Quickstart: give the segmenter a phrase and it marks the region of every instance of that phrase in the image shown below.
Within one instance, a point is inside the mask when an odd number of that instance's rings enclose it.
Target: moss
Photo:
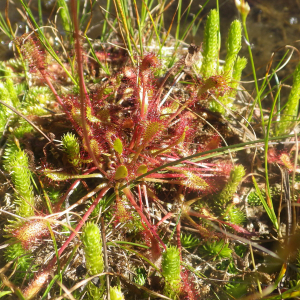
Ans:
[[[203,46],[203,58],[201,70],[202,75],[207,78],[217,73],[216,69],[218,57],[218,45],[219,23],[219,15],[216,9],[210,11],[209,15],[208,15],[205,27]]]
[[[8,262],[17,259],[14,263],[14,265],[16,268],[17,272],[16,272],[14,277],[13,278],[13,282],[17,284],[17,283],[21,284],[24,279],[24,275],[27,271],[28,273],[27,275],[28,279],[32,278],[35,267],[32,263],[33,263],[33,258],[31,257],[31,253],[23,249],[21,243],[16,242],[12,240],[13,244],[12,244],[6,248],[4,255],[6,261]],[[29,273],[28,270],[32,270]]]
[[[162,274],[165,278],[164,296],[165,295],[170,298],[173,299],[178,299],[180,292],[181,288],[180,267],[180,254],[178,248],[170,246],[163,254],[162,257]]]
[[[27,154],[21,150],[15,150],[17,151],[8,152],[6,156],[6,167],[10,172],[13,183],[16,191],[15,196],[16,196],[17,210],[18,215],[22,217],[26,217],[33,216],[34,214],[35,198],[34,200],[33,188],[31,182],[31,173],[29,169],[29,162]]]
[[[223,205],[229,203],[229,202],[232,198],[235,192],[236,192],[241,180],[245,175],[245,170],[243,166],[239,165],[234,167],[232,171],[230,172],[230,176],[229,180],[221,192],[217,197],[220,204]]]
[[[293,85],[287,102],[285,105],[283,112],[281,112],[281,119],[277,127],[277,134],[280,135],[288,132],[292,130],[293,122],[294,121],[295,121],[298,114],[299,103],[300,95],[300,63],[299,63],[296,68],[294,72],[293,81]]]
[[[75,135],[71,133],[66,133],[62,138],[62,146],[66,153],[67,153],[69,162],[75,167],[81,166],[80,165],[80,147],[79,142]]]
[[[89,275],[95,275],[104,272],[104,266],[102,250],[102,240],[100,232],[98,226],[94,223],[89,222],[85,226],[82,233],[81,237],[84,247],[85,257],[86,261],[86,265]],[[89,295],[90,299],[100,299],[102,298],[104,283],[104,278],[102,275],[100,278],[100,288],[96,287],[92,282],[89,282],[88,287]]]

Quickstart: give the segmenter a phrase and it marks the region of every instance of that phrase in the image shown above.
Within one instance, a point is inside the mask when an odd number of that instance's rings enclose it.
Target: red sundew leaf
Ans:
[[[152,67],[156,68],[159,64],[159,61],[155,54],[153,53],[149,53],[151,54],[147,54],[143,59],[141,63],[141,68],[140,66],[141,71],[145,71]]]
[[[159,260],[159,259],[161,256],[161,249],[159,244],[157,240],[152,235],[151,238],[151,252],[152,260],[154,263]]]
[[[125,77],[126,78],[130,80],[132,80],[132,82],[135,82],[136,81],[136,77],[137,77],[135,69],[131,67],[125,67],[123,71],[123,73]]]
[[[216,135],[217,136],[214,136],[207,142],[202,150],[203,152],[206,151],[207,151],[219,148],[221,141],[221,140],[220,136]]]
[[[116,200],[115,208],[115,212],[116,224],[119,223],[125,223],[132,219],[133,218],[128,207],[126,209],[126,205],[122,200],[118,199],[119,200]]]
[[[36,244],[40,238],[50,235],[49,234],[49,230],[48,229],[47,222],[44,220],[39,219],[37,220],[31,220],[20,224],[16,229],[12,231],[12,235],[18,240],[21,242],[23,248],[26,249],[30,249],[36,246]]]
[[[159,121],[153,121],[151,122],[147,123],[145,131],[143,135],[143,143],[144,147],[150,143],[153,139],[159,135],[164,128],[164,125]]]
[[[284,165],[289,171],[293,171],[294,169],[294,164],[293,164],[289,155],[286,151],[277,151],[273,148],[272,148],[268,150],[268,162],[271,163],[277,163],[281,165]],[[299,172],[298,168],[297,170],[296,168],[296,172]]]
[[[192,189],[199,190],[206,190],[209,186],[207,182],[201,177],[199,175],[189,171],[180,171],[186,176],[186,180],[182,181],[182,184]]]
[[[250,236],[257,235],[256,233],[252,233],[240,226],[236,224],[230,223],[232,222],[228,222],[221,220],[215,218],[215,217],[207,215],[201,214],[192,210],[188,210],[187,213],[189,215],[194,216],[216,222],[226,225],[234,229],[236,232],[244,234]]]
[[[289,171],[293,171],[294,167],[293,163],[291,162],[290,158],[287,153],[282,153],[279,158],[280,158],[281,164],[282,164],[286,167],[287,167]]]
[[[40,291],[49,280],[50,278],[51,270],[43,270],[39,272],[35,277],[29,284],[22,292],[25,299],[33,299],[37,296]]]
[[[23,34],[22,36],[15,39],[16,43],[19,44],[21,51],[23,55],[26,59],[28,61],[29,65],[30,72],[36,72],[38,69],[41,73],[45,73],[47,68],[46,57],[45,51],[43,50],[41,45],[39,41],[35,39],[31,36],[27,34]]]
[[[236,232],[244,234],[249,236],[253,236],[257,235],[256,233],[252,233],[240,226],[239,225],[228,222],[225,222],[223,223],[229,226],[235,230]]]
[[[200,299],[200,297],[196,291],[194,287],[194,285],[189,275],[190,275],[190,272],[187,270],[183,270],[181,273],[182,284],[182,288],[181,289],[184,296],[184,298],[182,299],[189,300],[196,300]]]

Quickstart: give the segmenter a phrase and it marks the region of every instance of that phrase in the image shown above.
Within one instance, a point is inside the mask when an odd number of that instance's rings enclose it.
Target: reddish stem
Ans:
[[[141,107],[141,119],[142,121],[145,117],[145,105],[146,89],[144,79],[143,73],[141,77],[142,81],[142,84],[141,84],[143,91],[143,95]]]
[[[135,144],[135,143],[138,133],[139,126],[136,126],[134,130],[133,136],[131,140],[128,148],[130,149],[128,150],[132,150]]]
[[[71,186],[64,195],[61,199],[57,204],[56,207],[56,211],[59,211],[61,207],[61,206],[69,194],[75,187],[78,183],[78,182],[82,180],[83,179],[77,179]],[[97,168],[98,167],[93,167],[91,168],[86,172],[82,174],[85,175],[86,175],[96,170]]]
[[[180,255],[180,259],[182,262],[182,253],[181,242],[180,238],[181,224],[180,219],[176,227],[177,235],[177,244]]]
[[[236,231],[240,233],[242,233],[248,235],[253,235],[253,233],[251,233],[239,225],[229,222],[217,219],[214,218],[209,216],[200,214],[192,210],[190,210],[186,212],[188,215],[197,217],[206,219],[212,221],[214,221],[220,224],[226,225],[232,228]]]
[[[160,164],[160,161],[151,157],[150,157],[146,155],[142,155],[144,154],[140,153],[140,157],[144,158],[145,159],[153,164]],[[129,149],[131,153],[135,153],[137,152],[131,149]]]
[[[154,226],[158,227],[159,226],[166,220],[173,216],[173,213],[172,212],[168,212],[159,222],[156,222],[158,223]]]
[[[143,222],[145,222],[152,234],[156,239],[160,242],[164,249],[166,249],[166,247],[162,240],[160,238],[155,230],[141,210],[134,199],[134,198],[129,188],[127,188],[127,187],[123,189],[124,194],[126,195],[131,204],[136,210],[140,216]]]
[[[91,148],[90,141],[87,129],[86,116],[86,101],[90,106],[90,101],[87,92],[84,80],[83,67],[82,56],[79,38],[79,29],[77,17],[77,0],[72,0],[71,3],[73,21],[75,32],[74,31],[75,43],[75,48],[77,60],[78,72],[80,91],[81,106],[80,106],[82,126],[85,144],[88,150],[88,152],[92,159],[94,163],[102,174],[107,177],[106,173],[100,166],[96,158],[94,153]]]
[[[73,239],[79,231],[86,221],[94,209],[101,199],[107,192],[111,187],[109,185],[101,190],[99,194],[87,211],[83,217],[79,222],[75,229],[70,235],[58,252],[58,256],[60,256],[64,250],[65,250],[68,245]],[[50,263],[48,268],[52,268],[56,262],[57,261],[57,257],[54,257]]]
[[[186,178],[186,175],[182,174],[172,174],[164,173],[166,174],[158,173],[154,173],[150,174],[144,177],[147,178],[177,178],[179,177]]]
[[[142,209],[142,197],[140,185],[136,186],[138,187],[138,191],[140,206],[141,211]]]
[[[56,91],[49,78],[44,71],[40,71],[42,75],[47,83],[52,92],[61,106],[66,110],[65,106],[62,100]]]

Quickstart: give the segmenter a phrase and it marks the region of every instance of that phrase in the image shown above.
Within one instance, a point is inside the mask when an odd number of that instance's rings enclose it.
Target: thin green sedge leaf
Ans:
[[[16,288],[15,293],[18,297],[18,298],[22,300],[26,300],[22,293],[18,288],[17,290]]]
[[[111,75],[109,69],[109,68],[106,64],[105,66],[101,63],[96,55],[92,45],[88,37],[87,36],[86,34],[85,36],[86,40],[88,43],[90,47],[91,53],[93,57],[101,67],[107,75]]]
[[[86,10],[83,10],[81,18],[79,22],[79,27],[82,27],[84,23],[85,23],[87,19],[90,15],[92,10],[94,7],[94,6],[97,2],[98,1],[94,0],[94,2],[92,2],[91,6],[89,11]],[[85,9],[88,7],[86,5]]]
[[[277,288],[285,274],[286,274],[287,267],[287,263],[284,263],[281,268],[280,272],[277,277],[274,283],[263,290],[263,294],[264,296],[269,294],[271,293]]]
[[[11,34],[8,26],[1,13],[0,14],[0,29],[3,33],[9,37],[9,39],[13,40],[13,38],[12,34]]]
[[[156,35],[158,44],[159,50],[158,54],[161,56],[161,52],[162,46],[161,44],[159,35],[156,28],[155,23],[154,21],[151,13],[145,3],[145,6],[147,10],[151,21]],[[144,4],[144,0],[142,0],[143,2]]]
[[[210,0],[206,0],[206,2],[201,7],[189,25],[180,38],[180,40],[184,41],[186,37],[186,36],[190,30],[190,28],[191,28],[198,17],[200,13],[201,13],[205,6],[209,1]],[[179,40],[177,38],[177,42],[175,44],[173,56],[168,66],[170,68],[174,65],[176,58],[176,56],[177,50],[180,44]],[[163,44],[165,43],[167,36],[163,42]]]
[[[282,267],[279,274],[274,283],[275,287],[276,288],[281,281],[285,274],[287,269],[287,263],[284,263],[282,266]]]
[[[281,86],[280,86],[277,92],[274,100],[272,106],[271,111],[269,117],[265,139],[265,145],[264,149],[265,159],[265,174],[266,184],[268,196],[269,199],[272,204],[272,210],[274,211],[273,205],[271,197],[269,180],[268,169],[268,148],[269,136],[271,128],[271,125],[275,107],[276,107],[276,103],[279,95],[280,94]]]
[[[73,32],[72,24],[69,9],[67,3],[65,0],[58,0],[57,3],[60,8],[59,13],[62,20],[63,27],[66,33],[67,32]]]
[[[49,284],[48,284],[46,289],[41,299],[41,300],[45,300],[47,297],[52,287],[59,278],[61,276],[58,274],[56,274],[52,279]],[[69,266],[69,264],[74,256],[79,246],[80,245],[75,245],[71,254],[68,259],[62,272],[63,275],[64,273]]]
[[[253,252],[252,245],[250,242],[249,247],[251,258],[252,264],[254,269],[256,269],[256,266]],[[260,281],[257,275],[257,272],[255,275],[256,282],[257,280],[257,286],[259,291],[260,299],[262,296],[262,290]]]
[[[279,62],[276,66],[272,71],[272,72],[269,76],[265,76],[265,77],[262,84],[260,92],[261,94],[261,98],[264,99],[270,92],[269,90],[266,94],[262,94],[267,87],[269,87],[268,83],[272,80],[273,76],[274,76],[277,74],[278,70],[281,66],[281,64],[289,52],[289,50],[287,50],[280,60]],[[292,74],[281,80],[282,83],[288,79],[289,78],[293,76],[293,74]],[[272,91],[278,86],[275,86],[271,88],[271,92]],[[268,82],[267,81],[268,79]]]
[[[43,22],[42,11],[42,7],[41,0],[38,0],[38,8],[39,22],[41,27],[43,26]]]
[[[71,255],[69,256],[67,261],[62,271],[62,274],[64,274],[66,270],[69,266],[69,264],[73,258],[76,252],[79,247],[79,244],[76,244],[73,249]]]
[[[256,74],[256,69],[254,63],[254,61],[248,35],[246,23],[246,17],[245,17],[243,18],[242,19],[242,23],[247,44],[250,60],[251,65],[254,79],[255,84],[256,94],[257,94],[252,106],[250,114],[248,118],[248,123],[250,123],[252,118],[253,113],[255,108],[256,102],[257,104],[258,102],[260,111],[262,128],[264,134],[265,134],[265,130],[264,119],[263,111],[261,103],[261,93],[259,90],[258,86],[258,82]],[[266,81],[266,77],[265,75],[265,79]]]
[[[109,16],[109,15],[111,0],[107,0],[106,6],[105,19],[103,25],[101,39],[102,43],[104,41],[104,37],[106,33],[107,24],[107,20]]]
[[[279,295],[274,296],[266,297],[263,299],[274,300],[291,299],[295,299],[299,297],[300,295],[300,284],[297,284],[296,286],[292,288],[287,291],[284,292]]]
[[[185,27],[185,25],[187,21],[187,20],[190,15],[191,3],[192,5],[193,0],[190,0],[190,4],[189,2],[185,15],[184,24],[183,22],[183,27]]]
[[[276,84],[275,88],[280,89],[280,84],[279,79],[276,73],[274,75],[275,82],[276,80]],[[281,100],[281,97],[279,92],[277,104],[277,112],[280,112],[281,102],[280,104]],[[280,121],[280,113],[277,113],[277,116],[276,121]]]
[[[274,86],[266,92],[266,93],[262,95],[262,98],[265,98],[273,92],[277,92],[275,91],[278,90],[278,86],[276,86],[278,85]],[[288,76],[279,82],[281,82],[281,84],[282,84],[290,78],[292,76]],[[279,105],[279,110],[278,108],[276,113],[279,115],[280,115],[280,113],[284,107],[281,108],[281,110]],[[278,105],[278,100],[277,103]]]
[[[53,285],[55,284],[56,280],[58,280],[60,276],[57,273],[52,279],[49,284],[48,284],[46,289],[41,299],[41,300],[45,300],[47,297]]]
[[[136,0],[132,0],[134,1],[134,5],[136,13],[136,18],[138,30],[139,39],[140,53],[141,57],[143,57],[143,49],[142,32],[142,25],[141,25],[138,11],[137,7]]]
[[[120,245],[125,244],[123,245],[127,245],[139,247],[147,249],[149,249],[149,246],[141,244],[129,242],[123,241],[113,241],[111,242],[110,242],[105,243],[109,246],[115,246],[115,244]]]
[[[59,278],[62,279],[60,272],[60,261],[59,257],[60,258],[58,253],[58,249],[55,237],[49,222],[47,222],[47,226],[50,233],[50,235],[52,239],[55,252],[57,259],[57,270],[59,274]]]
[[[248,34],[247,30],[246,21],[246,17],[244,18],[242,18],[242,23],[244,31],[245,39],[246,37],[248,51],[253,74],[256,92],[256,97],[252,106],[251,112],[249,118],[248,116],[248,121],[250,124],[252,117],[252,116],[256,103],[258,102],[260,110],[261,118],[263,133],[265,133],[264,118],[264,117],[261,104],[261,95],[259,91],[258,84],[258,82],[256,74],[256,69],[254,63],[253,54],[252,56],[252,51]]]
[[[256,181],[254,176],[252,176],[252,179],[257,193],[267,213],[275,228],[278,230],[278,224],[276,215],[274,211],[274,209],[272,203],[269,203],[272,205],[271,209],[268,204],[262,195]]]
[[[199,15],[203,10],[206,5],[209,1],[210,0],[206,0],[206,1],[201,7],[197,13],[194,17],[190,24],[189,24],[187,28],[184,32],[180,38],[180,40],[185,40],[186,37],[191,28],[195,21],[198,17]],[[176,42],[174,49],[173,57],[168,67],[174,66],[173,65],[175,61],[176,57],[175,55],[180,44],[179,42]],[[198,26],[200,25],[200,19]]]
[[[177,24],[175,38],[177,41],[179,37],[180,26],[181,16],[182,3],[182,0],[179,0],[178,3],[178,7],[177,20]]]
[[[171,31],[174,20],[175,17],[178,9],[178,4],[175,12],[172,18],[172,20],[166,34],[165,33],[165,37],[162,43],[162,45],[165,45],[165,43]],[[181,21],[178,21],[178,25],[179,23]]]
[[[12,294],[12,292],[10,291],[4,291],[0,292],[0,298],[4,297],[5,295]]]
[[[131,253],[133,253],[141,258],[151,265],[155,270],[161,274],[161,272],[159,268],[148,259],[144,256],[138,252],[133,250],[130,248],[124,246],[118,245],[118,247]]]
[[[42,181],[39,178],[39,182],[41,186],[42,192],[43,190],[44,198],[45,198],[47,207],[50,214],[54,213],[53,212],[51,205],[51,201],[48,195],[48,194],[45,189]]]
[[[186,37],[192,26],[198,17],[199,15],[203,10],[207,4],[210,0],[206,0],[206,1],[201,7],[195,16],[194,16],[192,20],[184,32],[181,37],[181,40],[184,40]],[[198,25],[197,26],[199,27],[201,20],[200,20]]]
[[[126,35],[127,42],[130,54],[130,56],[133,56],[133,53],[130,38],[130,34],[127,26],[127,22],[123,9],[122,5],[121,0],[113,0],[117,2],[118,13],[122,14],[121,15],[122,21]]]
[[[183,266],[187,269],[191,271],[193,273],[200,278],[208,278],[205,275],[195,270],[193,267],[186,263],[182,261],[180,262],[182,266]]]

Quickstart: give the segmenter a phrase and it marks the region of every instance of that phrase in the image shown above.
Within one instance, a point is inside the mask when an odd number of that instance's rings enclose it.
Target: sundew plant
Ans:
[[[293,79],[288,98],[279,97],[285,78],[280,78],[280,71],[291,59],[293,52],[288,49],[278,61],[270,60],[265,76],[258,79],[247,30],[247,18],[250,8],[246,1],[237,0],[231,5],[240,15],[229,27],[225,45],[221,45],[219,3],[205,15],[204,9],[209,1],[204,2],[188,23],[191,3],[186,7],[178,0],[170,26],[166,26],[164,16],[174,1],[146,1],[107,0],[105,7],[96,1],[57,1],[47,24],[43,23],[42,1],[37,1],[37,17],[31,2],[19,0],[19,12],[26,22],[25,32],[14,31],[8,13],[16,7],[7,1],[5,14],[0,16],[0,29],[8,38],[14,50],[14,58],[0,63],[1,199],[0,298],[39,299],[251,299],[283,299],[300,297],[298,227],[297,211],[299,195],[298,137],[300,65],[288,76]],[[247,65],[252,74],[254,94],[242,86],[243,72]],[[191,32],[204,29],[202,45],[186,44]],[[90,29],[99,25],[101,36],[95,40],[89,36]],[[101,21],[93,18],[97,6],[101,13]],[[249,50],[247,57],[240,55],[242,45]],[[248,110],[239,110],[242,104]]]

